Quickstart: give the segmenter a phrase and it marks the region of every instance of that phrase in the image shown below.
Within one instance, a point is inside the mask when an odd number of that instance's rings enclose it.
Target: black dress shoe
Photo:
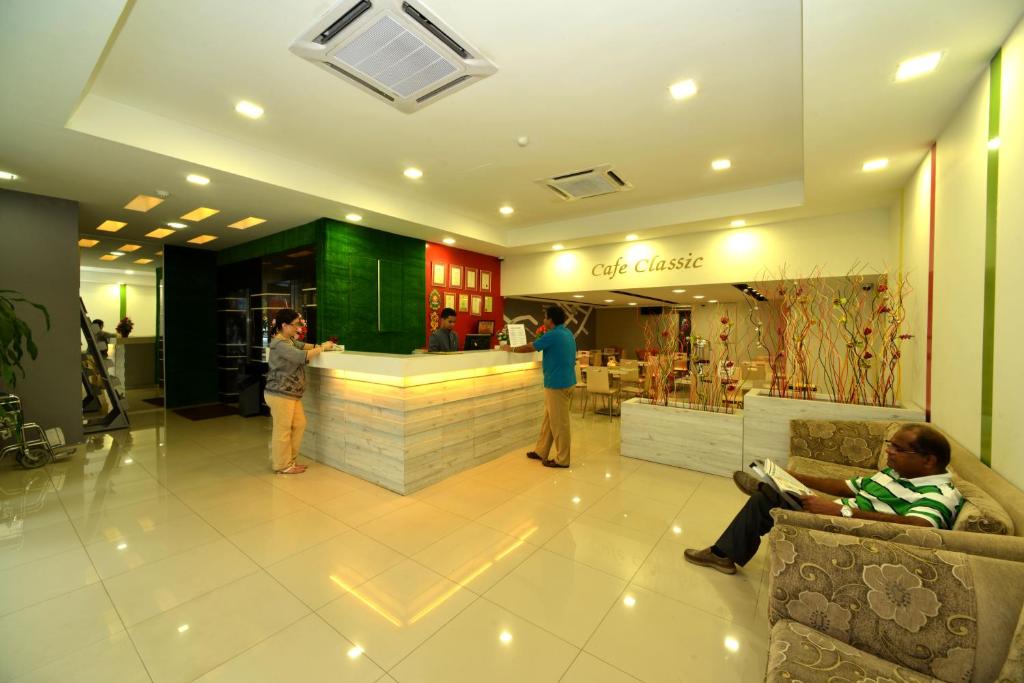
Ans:
[[[535,452],[531,451],[526,454],[528,458],[538,460],[543,460],[543,458],[538,454]]]
[[[549,459],[542,460],[542,465],[546,467],[557,468],[568,468],[571,466],[568,464],[559,464],[554,461]]]

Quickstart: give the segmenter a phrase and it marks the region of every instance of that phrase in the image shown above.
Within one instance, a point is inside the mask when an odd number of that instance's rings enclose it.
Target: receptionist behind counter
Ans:
[[[456,323],[456,311],[450,308],[446,308],[441,312],[439,328],[434,331],[429,338],[428,347],[428,352],[453,352],[459,350],[458,341],[458,335],[453,331]]]

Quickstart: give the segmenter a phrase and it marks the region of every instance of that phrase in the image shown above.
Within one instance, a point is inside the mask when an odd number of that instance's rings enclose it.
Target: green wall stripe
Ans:
[[[988,150],[986,213],[983,326],[981,421],[981,461],[991,467],[993,409],[995,320],[997,224],[999,153],[998,149]],[[996,52],[990,63],[988,141],[999,137],[1001,98],[1001,50]]]
[[[127,305],[127,285],[123,283],[119,287],[119,299],[120,297],[119,306],[120,304],[119,313],[119,321],[124,319],[126,317]]]

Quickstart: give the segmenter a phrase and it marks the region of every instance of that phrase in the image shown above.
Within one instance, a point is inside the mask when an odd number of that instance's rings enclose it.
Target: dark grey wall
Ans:
[[[16,392],[21,398],[27,419],[41,424],[44,428],[61,427],[69,444],[83,441],[81,383],[78,229],[78,202],[0,189],[0,288],[18,290],[28,299],[47,307],[51,321],[50,331],[46,332],[42,315],[33,308],[25,306],[17,308],[19,316],[30,325],[38,350],[38,360],[23,362],[27,376],[18,380]]]
[[[534,332],[544,319],[544,309],[551,304],[560,306],[566,313],[567,318],[566,325],[575,335],[577,349],[582,350],[595,348],[596,329],[595,306],[564,302],[555,302],[530,299],[504,298],[504,324],[513,323],[522,323],[526,325],[528,340],[534,339]]]
[[[165,403],[168,408],[175,408],[214,403],[218,401],[217,344],[218,334],[216,316],[217,278],[217,252],[166,245],[164,249],[164,325]]]

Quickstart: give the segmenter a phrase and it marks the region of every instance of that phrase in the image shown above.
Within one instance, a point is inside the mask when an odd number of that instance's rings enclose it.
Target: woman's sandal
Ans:
[[[276,471],[277,474],[296,474],[305,472],[307,468],[302,465],[292,465],[285,469]]]

